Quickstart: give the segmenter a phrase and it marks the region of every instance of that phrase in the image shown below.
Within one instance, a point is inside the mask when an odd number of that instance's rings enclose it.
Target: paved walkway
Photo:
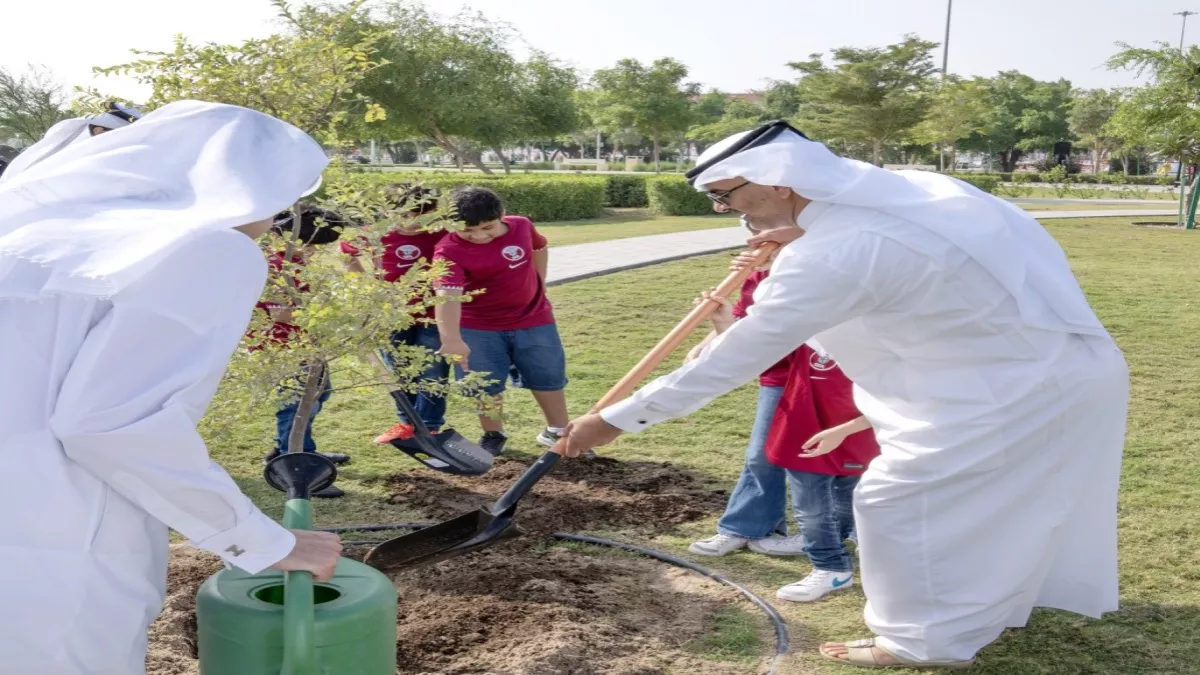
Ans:
[[[552,286],[665,262],[740,248],[746,244],[747,232],[737,225],[710,229],[645,236],[553,247],[549,262],[547,285]],[[1146,217],[1176,216],[1176,209],[1166,210],[1029,211],[1039,220],[1054,219],[1110,217]]]

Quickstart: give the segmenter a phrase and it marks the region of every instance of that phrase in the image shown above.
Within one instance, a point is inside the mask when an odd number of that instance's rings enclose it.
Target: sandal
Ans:
[[[974,659],[966,661],[947,661],[943,662],[931,661],[922,662],[908,660],[891,653],[882,647],[876,644],[876,638],[868,638],[855,641],[843,643],[847,650],[845,658],[828,655],[823,646],[819,651],[823,658],[845,665],[867,668],[938,668],[963,669],[971,667],[974,663]],[[896,663],[879,663],[873,649],[879,649],[890,656]]]

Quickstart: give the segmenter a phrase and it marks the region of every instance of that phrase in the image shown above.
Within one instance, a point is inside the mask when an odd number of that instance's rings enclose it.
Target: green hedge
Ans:
[[[1118,173],[1098,174],[1090,174],[1081,173],[1068,175],[1073,183],[1086,184],[1119,185],[1123,184],[1143,186],[1150,185],[1172,185],[1175,180],[1172,176],[1145,175],[1141,176],[1127,176]],[[1021,172],[988,174],[982,173],[960,174],[950,174],[960,178],[964,175],[977,176],[995,176],[1002,182],[1025,183],[1057,182],[1044,172],[1022,171]]]
[[[973,185],[981,190],[993,194],[1000,184],[1000,178],[994,175],[978,174],[945,174],[947,175]]]
[[[605,177],[542,175],[498,175],[422,172],[411,174],[394,172],[363,174],[363,179],[378,184],[418,183],[447,192],[459,187],[473,185],[487,188],[495,192],[503,201],[508,213],[525,216],[537,222],[595,218],[601,215],[607,198]]]
[[[646,179],[646,189],[650,210],[661,215],[705,215],[713,213],[713,203],[704,193],[696,191],[682,176],[657,176]]]
[[[648,206],[646,177],[638,175],[611,174],[606,176],[606,206],[616,208],[632,208]]]

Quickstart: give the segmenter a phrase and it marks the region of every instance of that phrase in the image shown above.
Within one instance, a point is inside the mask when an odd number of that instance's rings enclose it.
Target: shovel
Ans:
[[[455,430],[447,429],[436,434],[431,433],[415,410],[404,391],[397,387],[390,387],[390,393],[397,406],[413,426],[414,435],[410,438],[402,438],[391,441],[392,446],[429,468],[441,472],[456,475],[476,476],[486,473],[493,466],[494,456],[475,443],[468,440]],[[377,355],[372,354],[373,362],[384,372],[390,372]]]
[[[411,569],[458,556],[519,535],[521,531],[514,523],[516,504],[554,466],[561,456],[553,450],[544,453],[490,509],[477,509],[454,518],[378,544],[364,558],[365,563],[385,572],[394,572]],[[721,305],[717,300],[709,300],[698,305],[644,358],[591,409],[596,412],[626,397],[702,323]],[[714,291],[713,296],[726,297],[738,290],[755,268],[765,263],[779,245],[769,242],[755,250],[756,258],[755,264],[731,273]]]
[[[482,508],[458,516],[450,520],[381,543],[368,552],[363,562],[384,572],[394,572],[424,566],[474,551],[494,543],[517,536],[523,532],[513,523],[517,503],[538,481],[552,469],[560,458],[559,454],[548,450],[495,502],[490,510]]]

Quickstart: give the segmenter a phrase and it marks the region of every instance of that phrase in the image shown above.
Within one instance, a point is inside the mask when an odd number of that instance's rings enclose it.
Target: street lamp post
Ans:
[[[952,6],[952,0],[947,0],[947,10],[945,26],[945,33],[943,45],[943,60],[941,72],[943,87],[947,76],[948,56],[948,52],[950,33],[950,26]],[[941,171],[945,172],[945,152],[944,143],[939,143],[939,164]]]
[[[1182,22],[1180,42],[1179,48],[1181,52],[1183,51],[1185,31],[1186,31],[1186,25],[1187,17],[1196,14],[1196,12],[1189,11],[1175,12],[1174,15],[1181,16],[1182,18]]]

